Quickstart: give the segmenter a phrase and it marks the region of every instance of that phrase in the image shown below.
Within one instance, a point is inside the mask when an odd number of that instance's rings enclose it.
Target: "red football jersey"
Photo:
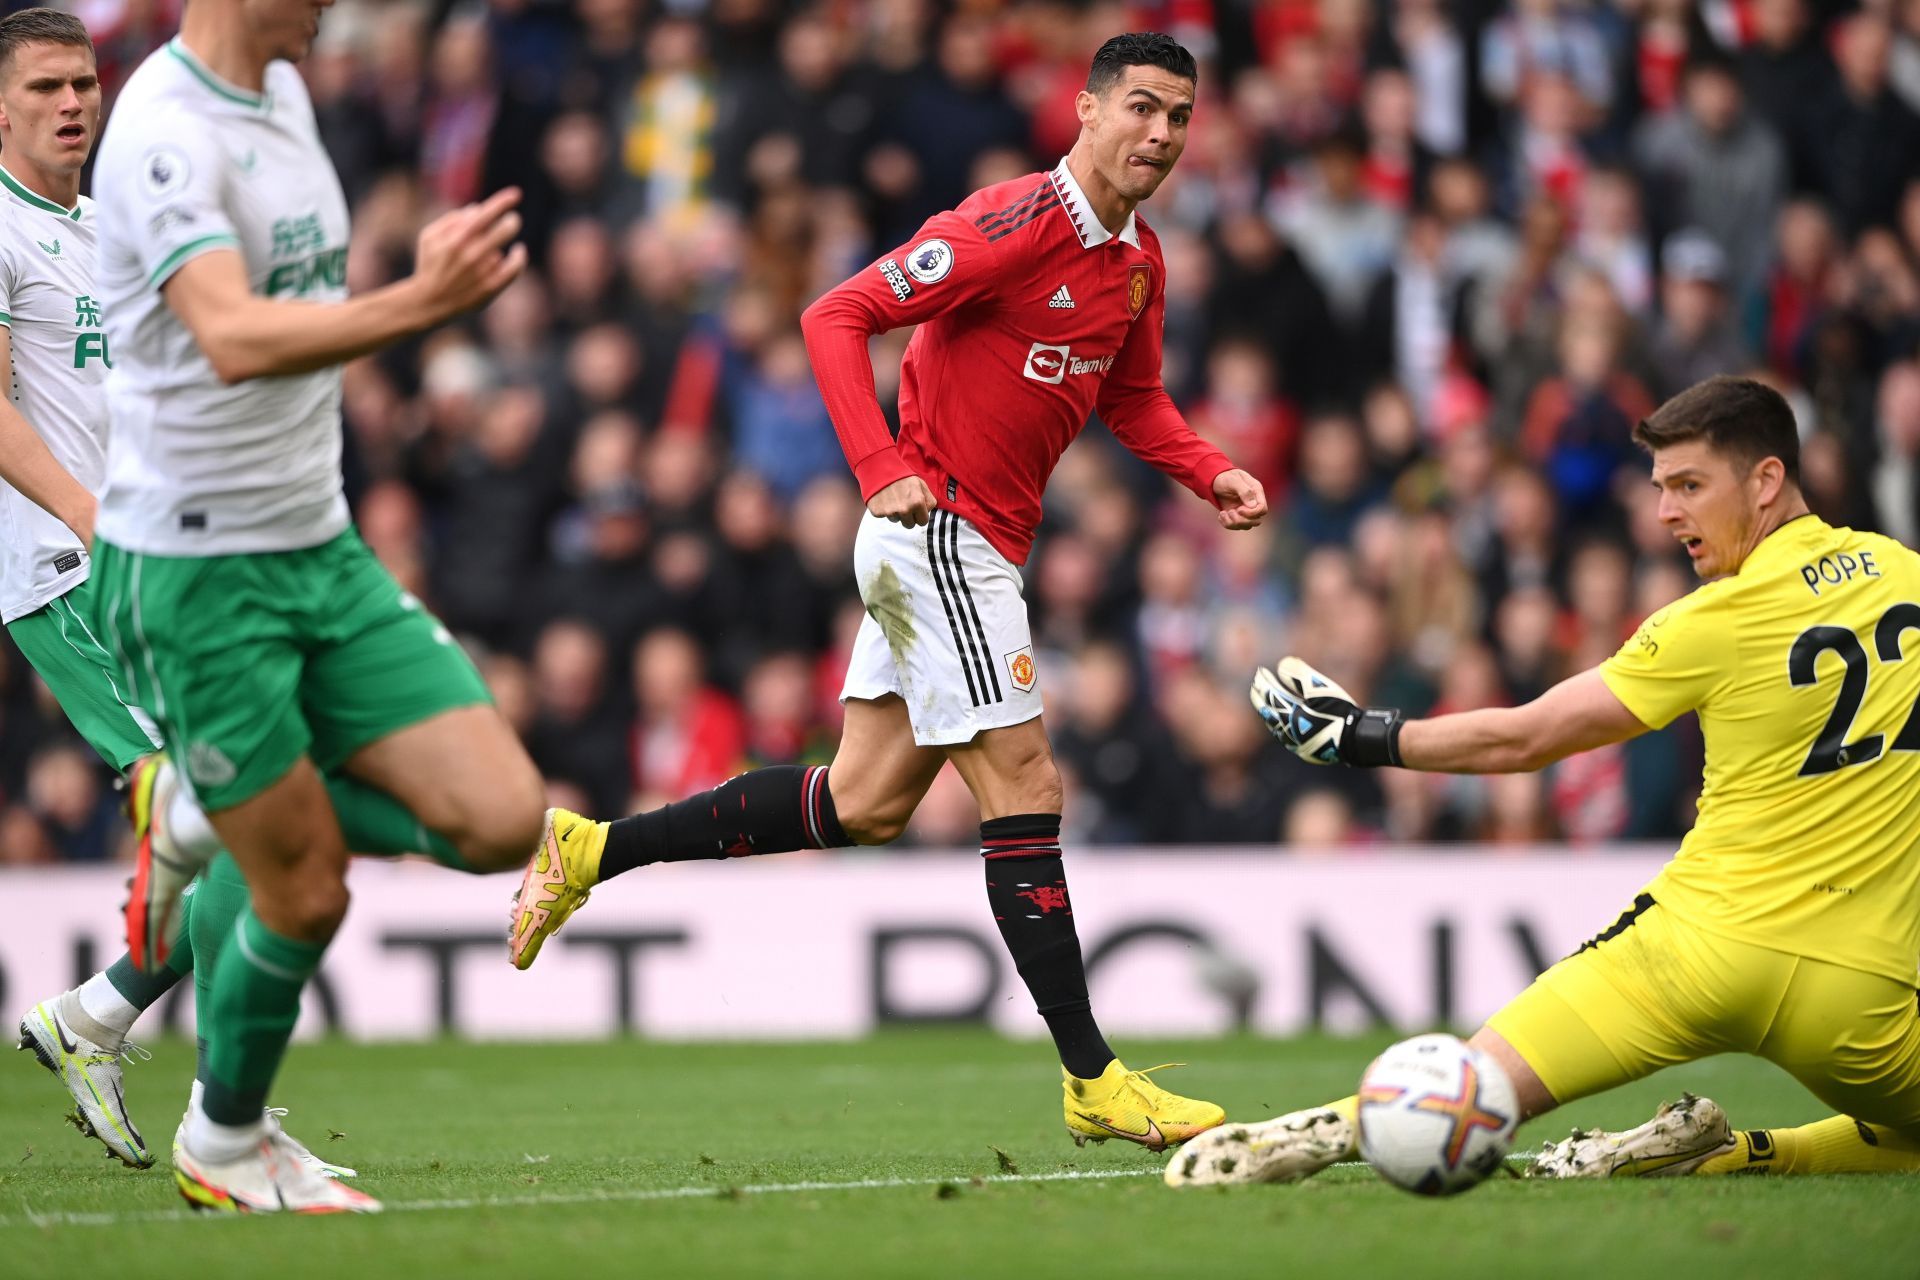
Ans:
[[[1161,379],[1165,270],[1157,236],[1133,216],[1116,236],[1101,225],[1063,160],[1054,170],[991,186],[928,221],[913,240],[817,300],[801,318],[815,377],[864,499],[912,473],[927,481],[940,505],[965,517],[1012,563],[1025,563],[1041,513],[1042,494],[1055,463],[1095,410],[1128,448],[1212,503],[1212,481],[1234,464],[1195,434],[1166,395]],[[868,346],[871,335],[917,324],[901,365],[899,440],[892,439],[876,397]]]

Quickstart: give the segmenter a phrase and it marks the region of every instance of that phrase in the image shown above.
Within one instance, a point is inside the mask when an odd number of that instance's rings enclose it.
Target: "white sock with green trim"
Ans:
[[[225,1125],[214,1121],[206,1115],[199,1098],[195,1097],[187,1118],[185,1145],[192,1156],[210,1163],[224,1163],[242,1158],[255,1149],[266,1133],[265,1116],[246,1125]]]
[[[106,1050],[118,1050],[141,1011],[126,999],[103,971],[94,975],[70,994],[71,1002],[63,1007],[62,1012],[74,1029]]]

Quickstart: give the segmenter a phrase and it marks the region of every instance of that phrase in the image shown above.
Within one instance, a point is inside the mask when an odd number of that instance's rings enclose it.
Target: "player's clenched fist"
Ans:
[[[414,277],[436,315],[442,320],[485,305],[523,271],[527,260],[525,245],[514,243],[523,223],[516,209],[522,196],[518,188],[505,188],[483,201],[444,213],[422,229],[418,239]]]
[[[878,491],[868,502],[867,509],[873,516],[893,521],[911,529],[927,524],[937,504],[929,486],[919,476],[909,476],[892,483]]]
[[[1273,735],[1281,740],[1294,754],[1311,763],[1362,766],[1400,765],[1398,739],[1403,717],[1399,710],[1361,708],[1345,689],[1299,658],[1288,656],[1273,669],[1257,668],[1250,692],[1252,704]]]
[[[1213,480],[1212,490],[1219,504],[1219,519],[1223,527],[1232,530],[1243,530],[1257,527],[1268,513],[1269,508],[1263,487],[1251,474],[1241,469],[1232,469],[1222,473]]]

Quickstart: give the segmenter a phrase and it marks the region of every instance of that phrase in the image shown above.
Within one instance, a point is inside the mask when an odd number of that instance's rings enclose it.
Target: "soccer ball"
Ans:
[[[1359,1152],[1389,1182],[1420,1195],[1454,1195],[1480,1183],[1500,1165],[1511,1146],[1519,1114],[1514,1088],[1503,1070],[1487,1055],[1449,1034],[1425,1034],[1392,1046],[1367,1068],[1358,1091]]]

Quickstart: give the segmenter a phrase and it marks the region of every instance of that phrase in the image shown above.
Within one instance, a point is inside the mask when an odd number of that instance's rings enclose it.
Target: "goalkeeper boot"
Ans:
[[[181,899],[189,884],[218,850],[199,851],[176,843],[166,825],[166,813],[181,783],[173,764],[164,752],[138,760],[129,772],[126,810],[136,837],[135,869],[125,910],[127,944],[134,963],[146,973],[156,973],[165,964],[181,918]]]
[[[509,935],[510,956],[515,967],[524,971],[534,962],[543,944],[587,900],[592,887],[598,882],[600,864],[609,826],[603,822],[594,822],[562,808],[547,810],[541,841],[526,869],[521,886],[513,898]]]
[[[101,1140],[110,1156],[131,1167],[145,1169],[155,1161],[128,1114],[122,1088],[121,1056],[151,1057],[145,1051],[125,1042],[117,1049],[104,1048],[74,1030],[60,1012],[59,997],[36,1005],[20,1020],[19,1050],[31,1050],[38,1061],[61,1081],[76,1106],[68,1118],[83,1135]]]
[[[276,1125],[268,1125],[252,1148],[235,1159],[220,1161],[203,1160],[193,1155],[178,1134],[172,1151],[176,1185],[193,1209],[232,1213],[263,1213],[284,1211],[304,1214],[381,1212],[380,1202],[336,1179],[326,1177],[298,1159],[287,1136]]]
[[[1575,1130],[1569,1138],[1546,1146],[1528,1170],[1529,1177],[1582,1178],[1677,1176],[1689,1174],[1712,1157],[1731,1150],[1737,1144],[1723,1109],[1710,1100],[1683,1093],[1679,1101],[1663,1104],[1653,1119],[1635,1128],[1617,1133]]]
[[[1176,1187],[1244,1183],[1290,1183],[1305,1179],[1341,1160],[1351,1158],[1357,1149],[1355,1127],[1351,1120],[1329,1107],[1298,1111],[1267,1121],[1250,1124],[1225,1124],[1199,1136],[1173,1157],[1163,1174],[1167,1185]]]
[[[1185,1098],[1162,1089],[1149,1078],[1151,1073],[1179,1063],[1132,1072],[1115,1058],[1097,1079],[1082,1080],[1062,1069],[1065,1123],[1077,1146],[1119,1137],[1158,1152],[1222,1124],[1225,1112],[1213,1103]]]

